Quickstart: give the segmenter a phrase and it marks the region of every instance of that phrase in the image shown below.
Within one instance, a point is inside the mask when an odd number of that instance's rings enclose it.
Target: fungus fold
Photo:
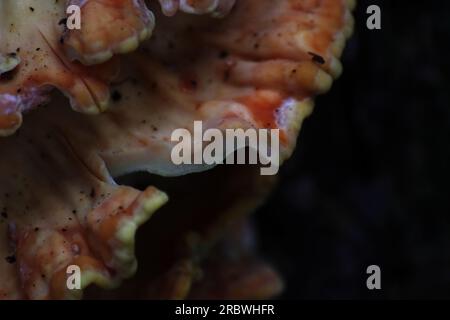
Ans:
[[[193,132],[195,121],[202,121],[205,129],[279,129],[281,163],[293,153],[302,121],[312,112],[314,96],[328,90],[342,69],[339,59],[353,24],[351,12],[354,0],[256,0],[150,1],[132,0],[39,1],[39,6],[32,0],[2,0],[0,6],[0,135],[13,135],[0,140],[0,299],[27,298],[31,299],[80,298],[82,291],[69,291],[65,286],[65,268],[72,263],[81,266],[83,289],[93,283],[106,288],[116,287],[136,272],[137,265],[134,250],[136,228],[148,220],[143,238],[146,249],[142,259],[148,269],[136,279],[145,286],[145,297],[183,298],[188,297],[254,298],[267,297],[280,291],[282,284],[274,272],[252,255],[251,250],[240,250],[242,239],[233,243],[234,252],[242,252],[242,260],[232,261],[225,253],[209,254],[213,245],[237,236],[224,236],[238,229],[234,223],[258,205],[270,189],[270,182],[247,168],[234,168],[222,176],[214,177],[227,192],[220,193],[210,187],[211,179],[198,185],[201,175],[192,175],[197,181],[184,180],[186,174],[212,169],[203,165],[175,165],[170,157],[174,144],[170,138],[173,131],[181,127]],[[67,30],[59,23],[64,16],[67,4],[80,4],[85,18],[81,31]],[[154,188],[145,183],[143,190],[116,184],[116,177],[143,171],[153,173]],[[175,177],[180,192],[163,193],[165,181],[155,176]],[[202,199],[190,202],[185,193],[195,187]],[[207,273],[197,282],[200,267]],[[224,284],[219,291],[211,282]],[[156,211],[168,201],[167,210]],[[50,101],[47,107],[29,111]],[[49,90],[57,87],[64,95]],[[105,16],[96,15],[100,8]]]

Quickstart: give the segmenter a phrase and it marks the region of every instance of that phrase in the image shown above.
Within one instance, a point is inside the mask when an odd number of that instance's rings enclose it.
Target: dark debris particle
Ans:
[[[229,53],[226,51],[221,51],[219,54],[219,58],[222,59],[224,59],[228,57]]]
[[[5,259],[9,264],[13,264],[16,262],[16,258],[15,255],[13,255],[5,257]]]
[[[10,71],[4,73],[0,75],[0,80],[4,80],[8,81],[13,79],[14,77],[14,70]]]
[[[325,64],[326,63],[325,59],[321,56],[312,52],[308,52],[308,54],[312,56],[312,61],[321,65]]]
[[[121,94],[118,90],[114,90],[111,95],[112,100],[115,102],[117,102],[121,100],[122,99],[122,95]]]

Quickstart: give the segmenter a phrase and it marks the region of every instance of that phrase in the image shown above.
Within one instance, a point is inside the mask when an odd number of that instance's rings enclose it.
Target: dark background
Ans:
[[[317,99],[315,112],[304,124],[295,154],[283,168],[281,183],[266,205],[255,215],[260,237],[260,250],[276,267],[284,277],[286,288],[283,298],[450,298],[450,78],[450,1],[369,1],[359,0],[356,12],[355,33],[343,56],[344,73],[329,93]],[[382,31],[371,31],[366,28],[366,8],[371,4],[379,4],[382,10]],[[366,267],[372,264],[380,265],[382,274],[382,291],[369,291],[366,287]]]

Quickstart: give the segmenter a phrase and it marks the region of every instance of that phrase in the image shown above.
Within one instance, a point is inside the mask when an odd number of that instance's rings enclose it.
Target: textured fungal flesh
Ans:
[[[226,15],[233,7],[236,0],[171,0],[159,0],[163,11],[166,15],[170,16],[175,14],[179,10],[187,13],[198,14],[210,14],[217,17],[222,17]]]
[[[135,276],[116,290],[102,290],[91,286],[85,296],[89,299],[125,299],[129,297],[152,299],[210,298],[217,296],[231,298],[244,297],[250,299],[272,297],[281,292],[282,281],[275,271],[255,254],[255,238],[250,224],[246,221],[248,217],[264,200],[276,184],[276,176],[260,176],[258,166],[222,166],[199,175],[189,175],[170,179],[153,176],[149,179],[168,192],[175,201],[170,201],[152,217],[151,222],[141,227],[137,239],[136,255],[140,265]],[[144,187],[148,178],[134,174],[121,179],[122,182],[132,181]],[[215,188],[210,188],[213,180],[224,181]],[[202,192],[186,193],[186,185],[191,189],[202,190]],[[247,290],[239,290],[239,283],[246,283]],[[213,283],[223,288],[219,291],[210,283],[214,279],[218,279]]]
[[[11,135],[22,125],[22,113],[47,102],[47,95],[49,88],[56,87],[70,98],[72,108],[83,113],[96,114],[105,110],[110,102],[109,84],[114,79],[117,72],[117,64],[110,61],[114,54],[122,54],[135,50],[141,42],[150,37],[155,23],[153,13],[149,11],[143,0],[78,0],[58,1],[46,0],[37,2],[33,0],[3,0],[0,5],[0,136]],[[189,2],[184,0],[179,3],[162,2],[164,11],[173,15],[178,9],[196,14],[213,13],[224,13],[231,8],[229,0]],[[74,5],[80,7],[81,29],[68,29],[66,8]],[[90,65],[102,64],[95,68]]]
[[[80,61],[87,65],[102,63],[110,59],[114,54],[127,53],[136,49],[141,41],[145,40],[150,36],[154,26],[154,16],[147,8],[143,0],[70,0],[69,5],[77,5],[80,9],[80,14],[82,17],[80,29],[66,30],[62,38],[63,43],[69,57]]]
[[[136,263],[133,252],[134,236],[137,227],[150,217],[168,199],[165,194],[151,187],[142,192],[126,187],[116,185],[103,168],[100,161],[88,166],[74,153],[68,141],[56,131],[48,131],[44,134],[29,133],[25,127],[19,137],[5,139],[0,142],[2,150],[9,150],[2,155],[0,173],[2,178],[0,227],[1,231],[0,252],[2,258],[0,262],[0,298],[19,298],[40,299],[77,297],[81,294],[80,290],[68,290],[66,286],[66,268],[71,265],[79,265],[82,271],[82,287],[92,282],[107,287],[111,287],[117,284],[122,278],[130,275],[135,271]]]
[[[133,237],[136,227],[167,200],[165,194],[153,188],[140,192],[134,189],[115,185],[113,177],[136,171],[145,171],[166,176],[177,176],[210,168],[202,166],[175,166],[169,158],[174,143],[169,140],[172,131],[178,128],[192,129],[193,120],[202,120],[207,128],[277,128],[281,130],[281,153],[283,161],[291,155],[303,119],[312,111],[313,97],[329,89],[333,78],[341,73],[339,57],[352,28],[351,10],[353,3],[347,0],[279,0],[239,0],[229,15],[220,21],[207,16],[183,15],[167,17],[157,14],[154,34],[137,52],[118,58],[116,63],[124,65],[113,86],[113,101],[108,112],[94,117],[74,113],[64,107],[67,103],[64,97],[55,97],[49,106],[28,114],[26,123],[16,136],[0,140],[2,184],[0,188],[0,203],[6,210],[0,221],[3,239],[0,243],[0,254],[8,258],[0,261],[0,295],[6,298],[68,298],[72,294],[61,288],[62,269],[81,256],[79,250],[88,257],[83,287],[93,282],[105,287],[115,285],[134,271]],[[157,13],[154,2],[149,7]],[[38,194],[29,190],[39,190]]]
[[[72,61],[65,55],[62,40],[64,25],[59,22],[66,16],[64,1],[42,1],[38,2],[30,0],[12,1],[7,0],[0,3],[0,11],[2,16],[0,20],[0,53],[4,55],[14,55],[18,60],[15,68],[2,75],[0,79],[0,135],[7,135],[13,133],[22,124],[22,113],[46,102],[49,89],[55,86],[70,98],[72,107],[76,110],[87,113],[97,113],[105,109],[109,100],[108,82],[112,79],[117,70],[115,64],[111,63],[93,68],[87,68],[77,61]]]

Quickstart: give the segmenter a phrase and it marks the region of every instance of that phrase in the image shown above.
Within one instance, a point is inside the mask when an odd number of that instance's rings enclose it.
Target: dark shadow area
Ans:
[[[299,145],[293,157],[283,168],[281,183],[267,204],[256,216],[258,223],[262,251],[278,268],[285,278],[287,288],[283,298],[450,298],[450,145],[450,81],[449,77],[450,21],[450,3],[446,1],[411,2],[412,1],[359,1],[356,16],[355,34],[348,45],[343,59],[344,73],[328,94],[318,98],[315,111],[305,124],[299,138]],[[365,26],[367,15],[365,11],[370,4],[380,4],[383,14],[381,31],[369,31]],[[382,273],[382,290],[374,292],[366,288],[366,267],[372,264],[380,265]]]

